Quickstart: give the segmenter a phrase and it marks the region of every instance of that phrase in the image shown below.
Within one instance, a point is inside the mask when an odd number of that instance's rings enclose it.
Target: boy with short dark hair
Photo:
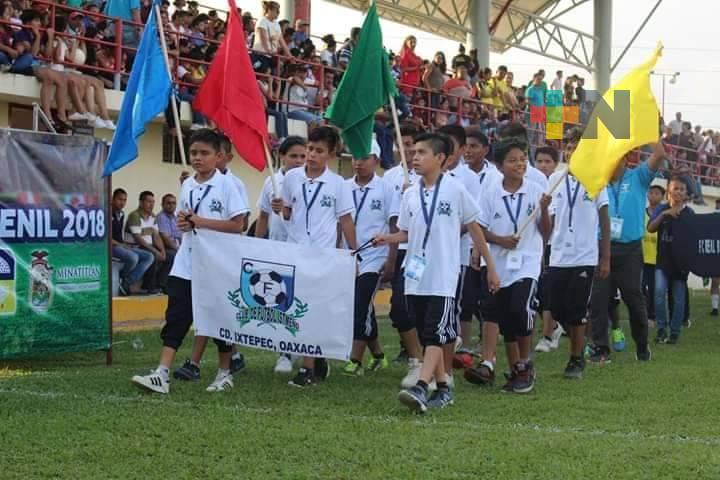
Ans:
[[[655,274],[657,258],[657,232],[651,233],[647,231],[643,238],[643,252],[644,264],[642,282],[643,293],[645,294],[648,321],[655,322],[656,317],[654,303],[655,281]],[[646,208],[645,223],[648,224],[655,211],[665,197],[665,189],[659,185],[651,185],[648,194],[648,205]]]
[[[192,265],[191,250],[194,236],[199,228],[228,233],[242,234],[245,216],[250,211],[231,180],[216,169],[221,154],[220,136],[211,130],[200,130],[191,136],[189,150],[190,161],[196,173],[183,183],[179,197],[178,227],[183,231],[183,238],[168,279],[168,307],[166,313],[166,323],[161,332],[163,343],[159,367],[146,376],[135,375],[131,381],[141,388],[151,392],[167,394],[170,388],[169,371],[177,353],[193,322],[192,297]],[[216,339],[219,352],[219,369],[216,377],[207,390],[213,393],[233,388],[230,366],[232,346]]]
[[[552,227],[548,210],[551,199],[538,184],[525,179],[527,164],[523,144],[516,139],[510,138],[495,144],[495,157],[504,177],[489,194],[483,196],[478,220],[488,241],[492,255],[495,259],[500,280],[500,289],[491,299],[486,307],[486,318],[497,323],[505,341],[507,358],[511,373],[503,391],[519,393],[528,393],[534,388],[535,374],[530,358],[530,343],[534,323],[537,282],[541,271],[543,241],[550,233]],[[494,382],[494,366],[483,363],[479,367],[465,370],[465,378],[473,383],[490,384]],[[520,229],[536,208],[541,208],[539,217],[530,221],[526,230],[521,234]]]
[[[452,152],[452,143],[446,136],[438,134],[423,134],[416,137],[413,163],[416,171],[421,177],[417,184],[409,188],[403,196],[398,223],[399,232],[375,236],[375,245],[408,242],[405,266],[405,290],[409,314],[417,326],[425,351],[419,378],[415,386],[400,391],[399,400],[415,412],[422,413],[429,408],[442,408],[452,404],[454,400],[448,380],[443,347],[454,344],[457,335],[454,317],[454,301],[461,264],[461,230],[464,226],[473,238],[473,265],[479,267],[479,258],[483,256],[488,264],[488,280],[492,290],[496,289],[498,281],[493,262],[480,227],[476,221],[479,211],[477,205],[462,184],[451,176],[443,173],[443,165]],[[428,400],[428,388],[435,378],[437,389]]]

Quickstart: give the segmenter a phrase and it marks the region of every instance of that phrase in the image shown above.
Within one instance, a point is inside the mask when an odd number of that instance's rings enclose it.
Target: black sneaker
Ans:
[[[710,316],[715,316],[716,318],[719,314],[719,312],[717,308],[713,309],[712,309],[710,313]]]
[[[330,366],[326,359],[322,358],[316,358],[314,362],[314,367],[315,377],[319,380],[323,381],[327,379],[330,374]]]
[[[571,358],[568,363],[565,369],[564,373],[564,377],[568,379],[582,379],[585,367],[585,361],[581,358],[577,359]]]
[[[392,363],[406,364],[408,360],[409,356],[407,350],[403,347],[398,354],[392,361]]]
[[[173,377],[178,380],[195,381],[200,380],[200,370],[199,366],[193,364],[190,360],[191,359],[187,359],[182,366],[173,372]]]
[[[506,393],[513,393],[513,385],[515,381],[516,373],[513,368],[513,370],[511,370],[509,374],[505,373],[506,381],[506,382],[501,389],[501,392]]]
[[[667,343],[668,339],[667,335],[664,329],[659,329],[656,336],[655,341],[656,344],[662,344]]]
[[[535,382],[535,376],[529,365],[521,362],[519,362],[515,365],[512,385],[512,393],[524,394],[529,393],[533,390]]]
[[[301,367],[294,378],[288,382],[289,385],[295,387],[302,388],[307,386],[311,386],[316,384],[316,379],[312,370],[310,370]]]
[[[495,374],[494,369],[487,363],[483,362],[474,367],[465,369],[464,374],[464,378],[469,382],[478,385],[485,386],[494,384],[495,378]]]
[[[408,389],[404,389],[398,394],[398,398],[401,403],[406,406],[412,411],[416,413],[425,413],[428,407],[427,392],[421,387],[416,385]]]
[[[652,353],[648,345],[643,349],[639,349],[636,353],[636,360],[638,361],[645,362],[650,361],[652,357]]]
[[[610,363],[611,361],[609,347],[597,346],[593,346],[591,352],[589,359],[590,363],[601,364]]]
[[[678,344],[679,340],[679,335],[675,334],[671,334],[669,338],[665,343],[673,345]]]
[[[234,355],[231,359],[230,368],[230,373],[233,374],[243,371],[246,367],[245,359],[243,354],[238,352],[238,353]]]

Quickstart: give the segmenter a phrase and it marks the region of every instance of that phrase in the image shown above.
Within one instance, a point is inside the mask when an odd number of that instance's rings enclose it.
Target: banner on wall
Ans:
[[[92,137],[57,135],[37,132],[0,129],[0,263],[0,359],[18,358],[49,353],[101,350],[110,348],[109,255],[107,241],[108,235],[106,222],[107,200],[105,182],[101,177],[107,146]]]
[[[354,302],[355,260],[347,250],[324,249],[201,230],[192,239],[192,278],[194,320],[198,335],[211,337],[248,347],[295,355],[347,360],[352,346]]]

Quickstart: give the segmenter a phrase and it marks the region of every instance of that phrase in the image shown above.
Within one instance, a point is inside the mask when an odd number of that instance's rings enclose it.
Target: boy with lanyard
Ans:
[[[267,238],[277,241],[287,241],[287,231],[281,216],[273,212],[271,203],[273,198],[273,185],[271,177],[267,177],[257,202],[259,213],[255,233],[256,238]],[[280,195],[285,176],[290,170],[304,166],[306,156],[307,144],[304,138],[297,136],[289,136],[282,142],[278,150],[282,166],[280,170],[275,173],[275,179]],[[288,374],[292,372],[293,365],[291,356],[287,354],[280,354],[273,369],[275,373]]]
[[[487,319],[498,324],[505,341],[507,357],[511,372],[503,391],[519,393],[528,393],[534,388],[535,374],[530,358],[530,344],[534,321],[537,283],[540,274],[544,240],[550,233],[552,227],[548,210],[551,199],[537,183],[529,181],[525,178],[527,166],[523,143],[513,137],[495,144],[495,160],[502,168],[503,180],[481,199],[479,222],[487,239],[500,276],[500,290],[492,296],[486,307]],[[494,382],[494,365],[488,366],[484,363],[477,369],[466,369],[465,378],[473,383],[488,384]],[[519,230],[537,207],[540,213],[520,236]]]
[[[648,317],[648,321],[654,323],[656,318],[654,304],[655,282],[655,274],[657,258],[657,232],[654,233],[646,232],[643,241],[643,257],[644,261],[642,282],[643,292],[645,296]],[[665,189],[659,185],[652,185],[648,192],[648,205],[645,211],[645,223],[648,224],[655,211],[665,197]]]
[[[321,126],[311,131],[308,137],[308,145],[305,167],[292,170],[286,174],[282,190],[282,198],[271,200],[273,212],[281,212],[288,232],[288,242],[322,248],[337,248],[339,243],[338,234],[338,223],[349,249],[357,249],[355,229],[352,217],[353,206],[351,190],[342,177],[328,169],[328,162],[335,158],[340,144],[339,133],[331,127]],[[329,377],[330,369],[328,362],[321,358],[304,357],[302,366],[288,385],[298,387],[310,386]]]
[[[608,276],[610,268],[610,226],[607,191],[603,189],[594,200],[590,198],[584,188],[573,175],[568,173],[554,194],[550,208],[551,221],[553,229],[551,250],[548,267],[544,275],[545,288],[554,293],[544,300],[550,303],[546,306],[551,312],[551,318],[558,322],[568,333],[570,341],[570,358],[564,372],[565,379],[581,379],[585,368],[584,350],[588,305],[594,276],[602,280]],[[581,138],[578,134],[569,138],[566,151],[569,159]]]
[[[362,376],[364,372],[362,361],[366,348],[369,348],[372,358],[367,368],[367,372],[375,372],[388,366],[382,346],[378,340],[378,330],[373,301],[376,292],[381,280],[386,280],[386,269],[390,275],[396,262],[397,244],[389,247],[382,247],[363,249],[359,256],[359,275],[356,279],[355,292],[354,325],[353,345],[349,361],[344,368],[343,374],[354,376]],[[346,181],[351,190],[355,208],[353,217],[358,243],[362,246],[369,244],[377,232],[388,233],[390,218],[397,218],[399,206],[393,187],[375,174],[381,152],[380,145],[373,139],[370,155],[363,159],[353,159],[352,165],[356,175]]]
[[[191,358],[186,360],[182,366],[173,372],[173,378],[180,380],[188,380],[192,381],[200,379],[200,363],[207,346],[208,337],[200,336],[195,336],[193,342],[193,346],[191,354]],[[229,138],[221,133],[217,133],[220,140],[220,156],[217,163],[217,170],[231,180],[242,197],[245,205],[249,205],[248,201],[247,190],[243,181],[231,172],[228,165],[233,159],[232,144]],[[236,344],[231,344],[232,352],[230,370],[232,375],[245,369],[246,365],[244,357],[242,353],[238,352]],[[245,216],[243,233],[247,229],[249,212]]]
[[[398,222],[399,233],[380,234],[375,237],[375,245],[408,242],[408,247],[405,265],[405,289],[410,317],[416,322],[425,350],[420,376],[416,385],[400,392],[398,399],[412,410],[421,413],[429,407],[442,408],[454,402],[448,380],[443,347],[453,345],[457,336],[454,318],[454,302],[461,263],[460,237],[463,226],[468,230],[474,241],[473,265],[478,267],[481,254],[488,262],[488,281],[492,291],[497,287],[498,280],[493,262],[481,230],[477,223],[478,207],[462,184],[450,175],[443,174],[443,165],[453,151],[451,140],[441,134],[430,133],[419,135],[416,139],[413,163],[416,171],[421,177],[417,184],[409,188],[403,197]],[[428,387],[434,377],[438,388],[428,400]]]
[[[548,353],[558,348],[560,338],[563,332],[562,328],[554,319],[551,312],[551,291],[549,283],[545,279],[551,253],[552,238],[550,238],[545,245],[543,259],[543,269],[538,286],[539,298],[539,309],[543,322],[543,327],[542,336],[535,348],[535,352],[543,352]],[[536,149],[535,154],[535,166],[549,179],[554,172],[559,162],[559,153],[555,148],[548,146],[544,146]]]
[[[672,177],[668,184],[668,203],[658,206],[654,212],[647,226],[647,232],[658,234],[658,246],[657,261],[655,273],[655,293],[654,298],[657,323],[657,335],[654,343],[678,344],[685,314],[686,286],[689,272],[681,269],[674,260],[673,249],[673,230],[676,219],[694,213],[692,209],[686,206],[688,199],[688,187],[684,179],[680,177]],[[671,317],[668,322],[667,300],[672,301]],[[670,331],[669,339],[667,335],[668,326]]]
[[[189,150],[190,161],[196,174],[183,183],[179,197],[178,227],[183,231],[183,238],[168,279],[168,307],[166,313],[166,323],[161,332],[163,346],[159,367],[146,376],[133,376],[132,382],[145,390],[165,394],[169,393],[169,370],[181,345],[193,322],[191,252],[193,237],[199,228],[238,234],[243,233],[249,208],[230,178],[221,174],[216,168],[220,160],[221,140],[218,134],[210,130],[200,130],[191,136]],[[219,369],[215,381],[206,389],[211,392],[218,392],[234,387],[230,370],[231,346],[222,341],[216,340],[219,353]]]
[[[408,372],[401,381],[402,388],[409,388],[415,385],[419,377],[422,364],[423,355],[416,326],[409,317],[406,304],[404,274],[403,266],[407,248],[407,244],[401,242],[398,246],[397,256],[391,283],[392,288],[390,316],[392,324],[398,331],[401,338],[402,349],[396,360],[402,361],[407,360]],[[411,124],[402,124],[400,128],[402,144],[397,146],[398,149],[402,148],[409,163],[408,168],[408,181],[406,185],[402,166],[398,165],[387,171],[382,179],[392,186],[395,192],[397,205],[399,204],[406,190],[417,182],[418,176],[413,168],[412,161],[415,152],[414,139],[420,132],[416,126]],[[397,233],[397,218],[393,217],[390,221],[390,233]],[[389,271],[384,273],[389,276]]]
[[[471,251],[471,237],[463,227],[461,239],[461,266],[455,298],[455,305],[456,327],[460,345],[457,351],[457,362],[453,346],[446,346],[445,351],[445,357],[446,367],[452,387],[452,370],[454,363],[460,368],[470,367],[472,362],[471,350],[472,330],[472,316],[477,308],[477,296],[475,292],[480,288],[476,281],[476,276],[469,273]],[[473,201],[478,202],[480,191],[480,184],[476,173],[467,166],[464,159],[467,139],[465,129],[457,125],[447,125],[438,129],[438,133],[446,135],[452,140],[453,149],[452,154],[446,160],[443,169],[446,174],[456,179],[465,187]],[[465,337],[469,340],[467,344],[461,343]]]

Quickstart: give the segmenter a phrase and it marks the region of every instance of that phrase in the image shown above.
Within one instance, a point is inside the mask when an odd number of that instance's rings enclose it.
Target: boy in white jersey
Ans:
[[[161,332],[163,343],[159,367],[148,375],[132,377],[132,382],[145,390],[165,394],[169,393],[169,370],[182,343],[193,321],[191,278],[191,252],[193,237],[200,228],[229,233],[242,233],[249,208],[231,180],[216,169],[220,156],[220,136],[211,130],[202,130],[193,134],[190,140],[189,156],[196,174],[183,183],[179,197],[178,227],[185,232],[168,280],[168,307],[166,313],[166,323]],[[215,380],[206,390],[213,392],[226,390],[234,387],[230,370],[231,346],[221,341],[216,341],[219,352],[219,370]],[[211,295],[218,292],[207,292]]]
[[[336,130],[330,127],[324,126],[313,129],[308,136],[306,164],[304,168],[297,168],[288,172],[283,183],[282,198],[272,200],[273,211],[279,211],[281,206],[288,233],[288,242],[322,248],[335,248],[339,247],[338,230],[338,223],[349,248],[353,250],[357,248],[355,229],[352,217],[353,205],[350,188],[343,178],[328,168],[328,162],[334,159],[340,146],[340,137]],[[304,357],[302,366],[289,384],[298,387],[308,386],[328,377],[330,368],[326,360]]]
[[[391,274],[396,261],[397,245],[364,249],[358,254],[359,266],[359,275],[356,279],[355,288],[354,324],[353,345],[349,361],[344,368],[344,375],[361,376],[366,371],[375,372],[388,366],[382,346],[378,339],[378,330],[373,301],[377,289],[386,271]],[[399,207],[393,187],[374,173],[379,163],[380,148],[377,142],[373,140],[370,155],[363,159],[353,159],[352,165],[356,175],[346,181],[351,189],[355,208],[353,216],[358,245],[366,245],[379,232],[388,233],[390,218],[396,219]],[[370,349],[371,359],[365,370],[362,362],[366,347]]]
[[[553,224],[552,247],[546,279],[549,288],[553,293],[549,298],[552,317],[563,326],[568,333],[570,340],[570,359],[565,369],[564,376],[571,379],[578,379],[582,377],[585,366],[583,352],[589,299],[594,276],[606,279],[610,270],[610,221],[608,211],[608,196],[606,190],[602,190],[594,200],[590,198],[584,188],[573,175],[568,174],[554,194],[550,208],[551,219]],[[576,142],[568,146],[570,153],[575,150]]]
[[[540,186],[525,179],[527,164],[523,143],[511,137],[495,145],[496,162],[502,166],[503,181],[481,199],[481,213],[478,220],[488,241],[500,278],[500,290],[491,298],[486,307],[487,318],[497,324],[504,338],[509,366],[511,370],[510,377],[502,390],[517,393],[529,393],[534,387],[535,375],[530,359],[530,343],[534,323],[537,281],[540,275],[544,237],[550,234],[551,224],[548,209],[551,199]],[[490,372],[475,372],[482,366],[488,367],[484,363],[477,369],[467,369],[465,376],[470,382],[485,384],[494,382],[494,366]],[[521,234],[520,229],[536,208],[540,208],[540,213]]]
[[[404,286],[404,273],[403,266],[407,248],[407,244],[401,243],[398,247],[397,257],[391,282],[392,287],[391,306],[389,314],[393,327],[398,330],[401,340],[401,351],[395,361],[407,362],[408,372],[401,381],[401,387],[408,388],[414,386],[419,378],[423,355],[416,327],[408,314]],[[397,203],[400,204],[401,199],[407,189],[416,183],[419,178],[412,166],[415,151],[414,138],[421,133],[414,124],[402,124],[400,128],[402,145],[398,145],[398,149],[402,148],[408,163],[408,179],[406,183],[402,166],[398,165],[387,171],[382,179],[394,188]],[[397,233],[397,218],[393,217],[390,222],[390,233]],[[389,275],[388,270],[384,273]]]
[[[256,225],[255,236],[259,238],[267,238],[277,241],[287,241],[287,233],[285,224],[281,216],[272,210],[273,190],[272,178],[268,177],[263,184],[263,188],[257,202],[259,213]],[[283,141],[278,149],[279,154],[282,165],[281,169],[275,173],[275,179],[280,195],[285,176],[290,170],[304,165],[306,156],[307,144],[304,138],[297,136],[290,136]],[[273,369],[275,373],[287,374],[292,372],[293,366],[291,356],[287,354],[280,354]]]
[[[421,413],[430,408],[442,408],[453,403],[453,395],[448,380],[443,347],[454,344],[457,335],[454,317],[454,299],[461,265],[460,236],[463,225],[470,232],[474,243],[473,264],[478,266],[481,254],[488,263],[488,280],[492,290],[497,287],[498,279],[481,230],[477,223],[478,207],[463,185],[451,176],[442,173],[443,164],[452,152],[452,141],[442,134],[423,134],[416,137],[414,166],[421,179],[406,191],[402,201],[398,223],[399,233],[375,236],[375,245],[408,242],[408,247],[405,265],[405,289],[410,317],[415,321],[425,350],[420,376],[416,385],[399,393],[399,400],[412,410]],[[428,387],[434,377],[437,389],[428,400]]]

